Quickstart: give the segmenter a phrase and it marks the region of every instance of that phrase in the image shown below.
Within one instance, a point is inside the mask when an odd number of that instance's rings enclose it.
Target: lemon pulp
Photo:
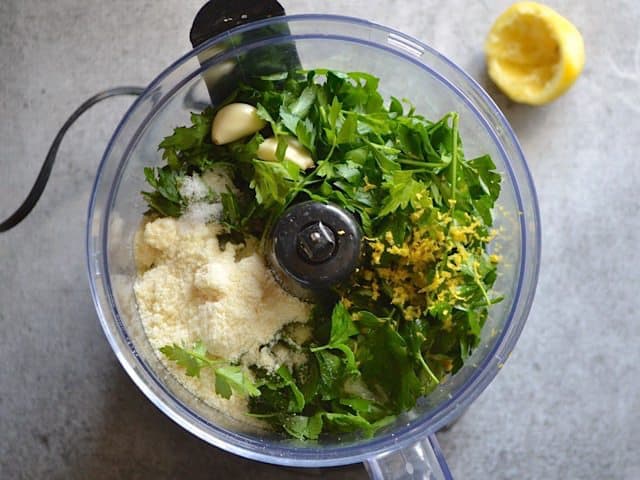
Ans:
[[[584,48],[582,38],[578,31],[570,22],[548,7],[534,2],[518,2],[505,11],[496,21],[489,34],[485,46],[489,75],[502,91],[514,101],[536,105],[544,104],[556,98],[567,90],[579,75],[584,65]]]

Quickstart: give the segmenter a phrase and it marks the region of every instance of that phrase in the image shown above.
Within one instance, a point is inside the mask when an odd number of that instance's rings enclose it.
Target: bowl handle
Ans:
[[[376,480],[409,480],[413,479],[436,480],[449,480],[453,478],[450,472],[435,435],[435,433],[409,446],[368,459],[363,463],[371,479]]]

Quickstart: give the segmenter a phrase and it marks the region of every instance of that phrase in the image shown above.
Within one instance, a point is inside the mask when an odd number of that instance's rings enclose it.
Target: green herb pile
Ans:
[[[490,296],[499,258],[486,252],[491,239],[492,208],[500,192],[500,178],[489,155],[466,159],[458,129],[458,113],[449,113],[435,122],[422,117],[409,103],[392,97],[387,104],[378,91],[378,79],[368,74],[318,70],[261,77],[239,87],[227,101],[253,104],[268,126],[253,136],[222,146],[213,145],[210,135],[215,109],[192,115],[192,126],[178,128],[160,144],[166,164],[160,168],[146,168],[145,175],[152,191],[143,193],[151,210],[163,216],[180,216],[189,203],[178,192],[182,177],[214,168],[226,168],[237,190],[220,193],[224,225],[231,241],[240,242],[249,235],[261,239],[262,248],[273,224],[290,204],[308,200],[335,203],[356,215],[365,236],[361,265],[349,280],[334,288],[334,301],[314,306],[312,339],[301,347],[309,360],[291,371],[284,365],[273,374],[255,367],[250,376],[237,366],[222,364],[208,354],[201,343],[192,347],[166,346],[161,351],[186,369],[188,375],[199,375],[202,368],[213,367],[218,393],[228,398],[232,390],[249,397],[250,413],[299,439],[315,439],[325,432],[359,432],[369,436],[411,407],[448,375],[456,373],[477,343],[490,306],[501,299]],[[304,171],[284,158],[287,135],[293,136],[310,151],[316,166]],[[273,135],[279,139],[276,162],[258,160],[256,150],[265,137]]]

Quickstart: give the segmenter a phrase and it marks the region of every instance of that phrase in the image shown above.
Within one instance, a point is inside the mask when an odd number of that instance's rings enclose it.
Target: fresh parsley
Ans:
[[[185,368],[185,372],[188,376],[199,377],[203,368],[208,368],[212,370],[215,377],[215,388],[218,395],[228,399],[234,392],[243,396],[259,396],[260,392],[245,371],[239,366],[230,364],[224,360],[209,355],[204,344],[200,340],[190,348],[174,344],[161,347],[160,351],[170,360],[175,362],[179,366]]]
[[[302,347],[309,360],[301,364],[269,372],[253,366],[254,383],[242,368],[209,355],[201,341],[189,348],[172,345],[161,348],[162,353],[186,370],[187,375],[198,376],[204,367],[213,371],[217,393],[228,398],[233,391],[248,397],[250,414],[270,423],[273,427],[301,440],[316,440],[324,433],[358,432],[368,437],[414,406],[418,398],[431,392],[442,380],[460,369],[478,343],[491,306],[502,299],[492,293],[499,259],[487,251],[494,232],[492,210],[500,193],[501,177],[489,155],[467,159],[459,129],[460,116],[453,111],[433,121],[417,113],[409,102],[392,97],[386,106],[374,75],[319,70],[283,73],[249,80],[234,92],[233,101],[252,104],[268,125],[260,132],[227,145],[214,146],[209,137],[216,108],[191,115],[191,126],[179,127],[159,145],[166,165],[143,172],[152,191],[143,193],[151,210],[163,216],[180,216],[188,205],[178,188],[184,176],[203,173],[221,163],[228,169],[236,190],[219,193],[224,213],[222,223],[235,238],[258,237],[262,249],[271,227],[290,204],[307,200],[336,203],[357,216],[365,236],[361,266],[349,280],[334,288],[332,301],[316,305],[310,322],[315,333]],[[283,159],[286,136],[293,136],[311,152],[316,166],[306,171]],[[275,135],[279,140],[275,163],[257,159],[256,150],[264,138]]]

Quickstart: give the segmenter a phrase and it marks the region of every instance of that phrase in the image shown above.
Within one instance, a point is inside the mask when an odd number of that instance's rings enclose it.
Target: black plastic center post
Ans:
[[[270,260],[285,288],[291,279],[300,287],[307,290],[323,290],[349,277],[356,267],[360,256],[361,234],[358,223],[352,215],[336,205],[309,201],[295,205],[286,211],[276,223],[272,232],[272,252]],[[296,295],[299,289],[288,287]]]
[[[299,252],[304,259],[313,264],[322,263],[330,259],[334,253],[336,245],[335,236],[331,228],[325,225],[322,221],[318,221],[304,228],[297,236],[297,241]]]

